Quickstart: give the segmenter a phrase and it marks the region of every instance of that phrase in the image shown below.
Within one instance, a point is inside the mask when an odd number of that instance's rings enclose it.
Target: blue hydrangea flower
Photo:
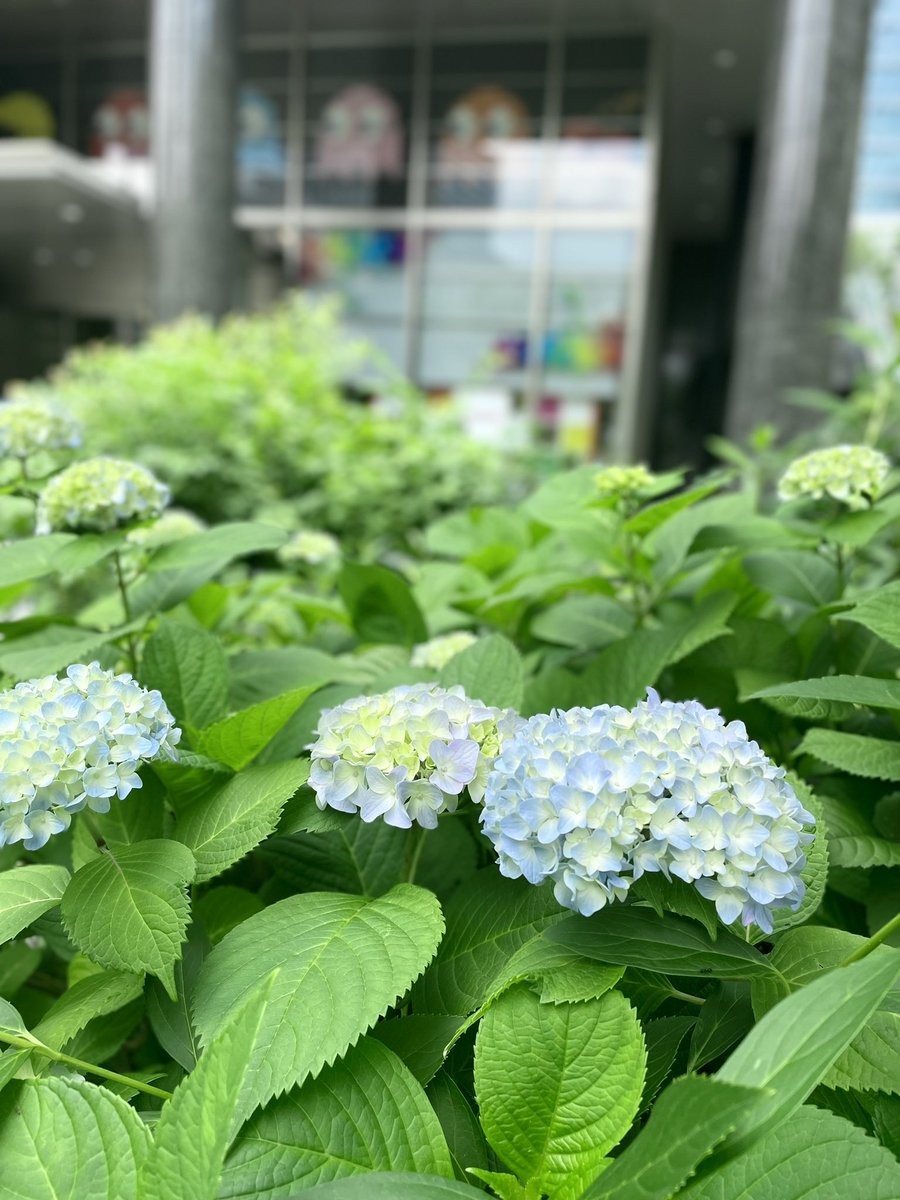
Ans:
[[[80,445],[81,438],[78,425],[66,412],[46,400],[36,397],[23,397],[0,402],[0,458],[16,458],[24,460],[40,452],[73,449]]]
[[[785,772],[769,760],[739,722],[725,723],[719,713],[694,702],[663,702],[651,688],[646,699],[630,710],[605,705],[532,716],[503,746],[489,773],[480,820],[497,853],[502,874],[538,884],[550,878],[559,903],[587,916],[613,901],[624,899],[634,881],[647,871],[681,879],[715,902],[720,919],[728,925],[739,919],[771,933],[773,910],[787,904],[796,910],[803,897],[804,848],[813,836],[803,828],[814,823],[785,779]]]
[[[516,714],[469,699],[461,687],[445,689],[433,684],[400,685],[381,695],[356,697],[321,714],[311,752],[310,782],[320,809],[331,807],[341,812],[358,813],[366,823],[380,818],[393,827],[410,828],[414,822],[425,828],[435,828],[440,812],[454,811],[465,788],[476,802],[482,798],[490,763],[498,752],[502,738],[512,733],[522,722]]]
[[[142,784],[137,771],[142,763],[160,757],[173,758],[181,733],[158,691],[146,691],[128,674],[117,675],[94,664],[70,666],[62,680],[53,675],[24,682],[0,694],[0,846],[21,841],[27,850],[39,850],[52,835],[68,828],[72,814],[86,807],[98,813],[108,812],[112,797],[123,799]]]
[[[42,535],[53,531],[96,532],[109,532],[136,520],[150,520],[159,517],[168,504],[170,497],[169,489],[147,469],[137,464],[113,458],[100,457],[75,463],[52,478],[41,493],[37,508],[36,532]]]
[[[779,497],[784,500],[798,498],[821,499],[826,495],[843,503],[852,510],[864,509],[880,495],[890,470],[890,461],[883,453],[868,446],[843,444],[815,451],[802,456],[791,463],[780,480],[778,487]]]
[[[435,637],[427,641],[414,646],[411,657],[411,666],[426,668],[439,672],[453,657],[473,644],[478,640],[474,634],[466,630],[460,630]]]

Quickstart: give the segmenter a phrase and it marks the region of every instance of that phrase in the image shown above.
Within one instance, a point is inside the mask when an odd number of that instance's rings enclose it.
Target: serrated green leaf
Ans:
[[[352,1175],[376,1171],[405,1171],[453,1177],[453,1168],[441,1127],[419,1083],[390,1050],[374,1039],[364,1037],[345,1057],[268,1106],[247,1123],[227,1157],[218,1194],[219,1200],[287,1200],[308,1187]]]
[[[71,625],[51,625],[38,631],[0,643],[0,671],[17,681],[58,672],[74,662],[86,662],[96,657],[101,648],[115,637],[119,631],[103,632]]]
[[[163,837],[166,809],[166,792],[158,777],[147,771],[139,791],[135,790],[123,801],[112,804],[107,813],[90,813],[90,827],[82,820],[75,820],[72,829],[72,866],[75,871],[101,854],[101,843],[131,844]]]
[[[711,995],[707,997],[699,1013],[693,1032],[687,1070],[694,1071],[719,1058],[746,1034],[752,1026],[754,1018],[749,986],[742,982],[722,981]]]
[[[813,1200],[894,1200],[900,1193],[900,1166],[891,1154],[861,1130],[843,1119],[820,1109],[803,1106],[790,1120],[779,1127],[776,1135],[759,1140],[742,1155],[695,1182],[679,1195],[679,1200]]]
[[[597,1000],[568,1005],[543,1005],[529,989],[521,987],[507,993],[488,1011],[479,1028],[475,1053],[475,1086],[484,1133],[494,1150],[522,1181],[530,1181],[559,1200],[574,1200],[602,1167],[605,1156],[627,1131],[639,1107],[646,1056],[639,1023],[626,999],[614,990]]]
[[[54,560],[62,548],[76,541],[75,535],[63,533],[55,533],[20,539],[0,548],[0,587],[5,588],[14,584],[41,578],[55,571]]]
[[[145,644],[141,659],[140,680],[144,687],[160,690],[169,708],[180,722],[200,730],[225,716],[228,708],[229,688],[228,664],[221,641],[200,627],[171,620],[162,620]]]
[[[339,575],[338,586],[351,618],[354,628],[363,642],[387,642],[410,646],[427,639],[427,627],[407,582],[396,572],[382,565],[345,562]]]
[[[191,850],[196,862],[195,882],[200,883],[211,880],[237,862],[275,830],[285,803],[305,781],[309,773],[309,761],[292,760],[286,762],[248,768],[227,780],[221,788],[194,801],[178,814],[173,836]]]
[[[442,1179],[438,1177],[405,1173],[373,1173],[368,1175],[350,1177],[311,1189],[307,1194],[311,1200],[484,1200],[484,1192],[454,1180]]]
[[[411,1014],[378,1022],[370,1035],[381,1041],[401,1059],[419,1082],[424,1085],[428,1084],[441,1067],[445,1057],[445,1049],[457,1033],[464,1020],[463,1016],[425,1014]]]
[[[647,901],[660,918],[667,912],[692,919],[702,925],[711,939],[715,941],[721,926],[714,905],[699,894],[695,888],[677,877],[668,880],[660,873],[646,873],[633,885],[632,892],[636,898]]]
[[[195,901],[194,908],[195,917],[202,922],[210,942],[215,945],[229,932],[243,921],[263,909],[264,904],[257,894],[236,886],[228,885],[213,888],[205,892]]]
[[[500,634],[491,634],[482,638],[459,653],[450,661],[440,674],[440,683],[446,687],[461,685],[469,697],[497,707],[517,708],[522,701],[523,681],[523,666],[521,656],[513,644]]]
[[[582,1200],[668,1200],[693,1174],[697,1167],[722,1140],[736,1128],[738,1116],[761,1097],[761,1091],[723,1083],[710,1077],[690,1076],[674,1081],[658,1100],[646,1126],[584,1194]]]
[[[128,846],[108,846],[102,855],[76,872],[66,890],[61,905],[64,926],[69,937],[92,959],[109,968],[134,973],[150,973],[160,978],[170,996],[175,997],[173,968],[186,932],[190,908],[186,890],[194,874],[194,860],[189,850],[177,842],[159,839]]]
[[[272,837],[260,848],[259,856],[296,891],[335,891],[377,896],[387,891],[403,878],[406,867],[407,834],[380,821],[367,824],[357,819],[346,823],[333,832],[313,835],[297,834],[287,837]]]
[[[135,1000],[143,991],[143,976],[114,971],[101,970],[73,984],[49,1009],[32,1031],[35,1037],[49,1047],[60,1050],[95,1018],[107,1016]]]
[[[414,981],[432,957],[443,933],[443,919],[435,896],[406,883],[377,899],[322,893],[295,896],[269,907],[228,934],[206,959],[197,984],[194,1017],[202,1042],[207,1042],[223,1024],[238,998],[275,968],[281,968],[278,985],[272,990],[248,1078],[247,1111],[312,1076],[356,1042]]]
[[[464,1182],[467,1178],[467,1171],[472,1168],[487,1170],[490,1162],[487,1144],[478,1118],[464,1095],[451,1076],[445,1071],[440,1071],[430,1083],[427,1090],[427,1096],[441,1125],[449,1151],[455,1177]]]
[[[819,608],[838,598],[839,590],[838,573],[833,563],[815,551],[789,550],[756,552],[746,555],[743,561],[745,572],[753,584],[777,597],[794,600],[812,608]]]
[[[148,1151],[151,1135],[133,1108],[107,1090],[79,1080],[48,1077],[24,1082],[6,1089],[0,1099],[0,1155],[3,1195],[11,1200],[136,1200],[138,1171]]]
[[[874,708],[900,708],[900,681],[852,675],[834,675],[816,679],[808,679],[774,685],[752,694],[748,699],[789,698],[840,702],[851,705],[863,705]]]
[[[14,937],[39,917],[59,903],[69,882],[70,874],[64,867],[50,864],[40,864],[13,868],[0,873],[0,942],[5,942]]]
[[[900,743],[878,738],[823,729],[810,729],[805,735],[797,749],[797,755],[806,754],[830,766],[861,777],[893,781],[900,781]]]
[[[835,619],[852,622],[860,624],[893,646],[900,647],[900,582],[893,582],[859,603],[851,610],[838,614]]]
[[[630,633],[634,626],[634,615],[610,597],[594,594],[574,594],[564,598],[537,615],[531,623],[532,636],[557,644],[583,649],[598,649]]]
[[[295,687],[313,682],[332,683],[351,680],[352,672],[350,665],[323,651],[307,646],[292,646],[275,649],[251,650],[242,651],[229,658],[232,704],[239,709],[262,700],[285,693]]]
[[[276,735],[310,695],[317,690],[319,683],[314,683],[260,702],[208,727],[197,735],[196,743],[199,753],[224,764],[239,772],[250,763]]]
[[[15,942],[0,949],[0,997],[11,999],[27,981],[40,964],[42,956],[41,950],[34,949],[22,942]]]
[[[850,835],[829,838],[828,843],[829,853],[834,866],[842,868],[900,867],[900,843],[888,841],[887,839],[866,835]]]
[[[665,1016],[642,1022],[647,1054],[647,1067],[640,1107],[641,1113],[649,1107],[672,1072],[684,1040],[695,1026],[695,1018],[686,1016]]]
[[[195,920],[191,926],[179,960],[175,962],[174,971],[176,998],[173,1002],[157,979],[151,980],[147,993],[147,1015],[151,1028],[164,1050],[187,1071],[193,1070],[199,1058],[199,1040],[193,1025],[191,1013],[194,993],[199,972],[211,946],[204,930]]]

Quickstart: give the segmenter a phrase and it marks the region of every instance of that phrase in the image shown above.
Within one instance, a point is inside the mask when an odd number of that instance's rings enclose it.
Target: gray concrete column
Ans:
[[[763,107],[738,308],[735,361],[731,380],[726,428],[729,436],[740,438],[762,422],[773,422],[787,434],[805,425],[804,412],[785,402],[786,390],[795,387],[828,388],[835,344],[828,323],[840,315],[845,243],[856,163],[857,139],[873,0],[781,0],[772,46],[770,79]]]
[[[232,307],[235,287],[237,236],[233,227],[235,118],[237,85],[237,0],[153,0],[151,35],[151,86],[152,142],[156,181],[156,200],[153,243],[154,313],[157,320],[168,320],[189,309],[218,317]]]

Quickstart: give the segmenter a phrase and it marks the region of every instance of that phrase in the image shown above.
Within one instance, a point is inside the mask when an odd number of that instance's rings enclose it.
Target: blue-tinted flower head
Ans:
[[[864,509],[879,496],[890,470],[890,460],[882,453],[866,445],[848,445],[844,444],[812,452],[792,461],[779,482],[778,491],[780,499],[787,500],[798,498],[821,499],[826,496],[842,502],[850,509]]]
[[[772,931],[771,911],[786,904],[798,908],[803,896],[804,847],[813,836],[803,829],[815,820],[801,805],[783,773],[767,758],[739,721],[726,725],[719,713],[694,702],[664,702],[650,689],[647,699],[629,710],[619,707],[578,708],[533,716],[504,744],[489,774],[480,820],[497,853],[501,873],[539,883],[551,878],[558,902],[586,916],[627,894],[633,882],[647,871],[681,879],[712,900],[725,924],[739,919]]]
[[[99,457],[75,463],[52,478],[45,487],[38,501],[36,531],[40,534],[56,531],[93,532],[109,532],[136,520],[150,520],[160,516],[170,500],[169,490],[147,469],[137,464],[109,457]]]
[[[400,685],[383,694],[354,698],[321,714],[311,752],[310,784],[315,791],[318,807],[358,814],[367,822],[381,818],[389,825],[407,829],[414,823],[433,829],[441,812],[456,810],[460,794],[467,788],[471,797],[480,801],[489,767],[503,739],[522,723],[515,714],[469,699],[461,687],[445,689],[433,684]]]
[[[427,641],[414,646],[411,657],[411,666],[426,668],[439,672],[447,663],[459,653],[475,643],[477,639],[471,631],[460,630],[435,637]]]
[[[100,813],[108,811],[112,797],[123,799],[142,784],[137,769],[144,762],[161,757],[173,758],[181,734],[159,692],[145,690],[128,674],[117,675],[95,664],[70,666],[62,680],[53,675],[25,682],[0,694],[0,846],[21,841],[28,850],[40,849],[52,835],[68,828],[72,814],[86,807]]]
[[[78,425],[66,412],[46,400],[36,397],[22,397],[0,403],[0,458],[16,458],[24,460],[40,452],[74,449],[80,444],[81,439]]]

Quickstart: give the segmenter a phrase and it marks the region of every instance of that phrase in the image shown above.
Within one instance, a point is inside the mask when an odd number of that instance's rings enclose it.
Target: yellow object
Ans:
[[[36,94],[24,91],[15,91],[0,97],[0,131],[18,137],[42,137],[53,138],[56,130],[56,121],[52,110],[47,102]]]

